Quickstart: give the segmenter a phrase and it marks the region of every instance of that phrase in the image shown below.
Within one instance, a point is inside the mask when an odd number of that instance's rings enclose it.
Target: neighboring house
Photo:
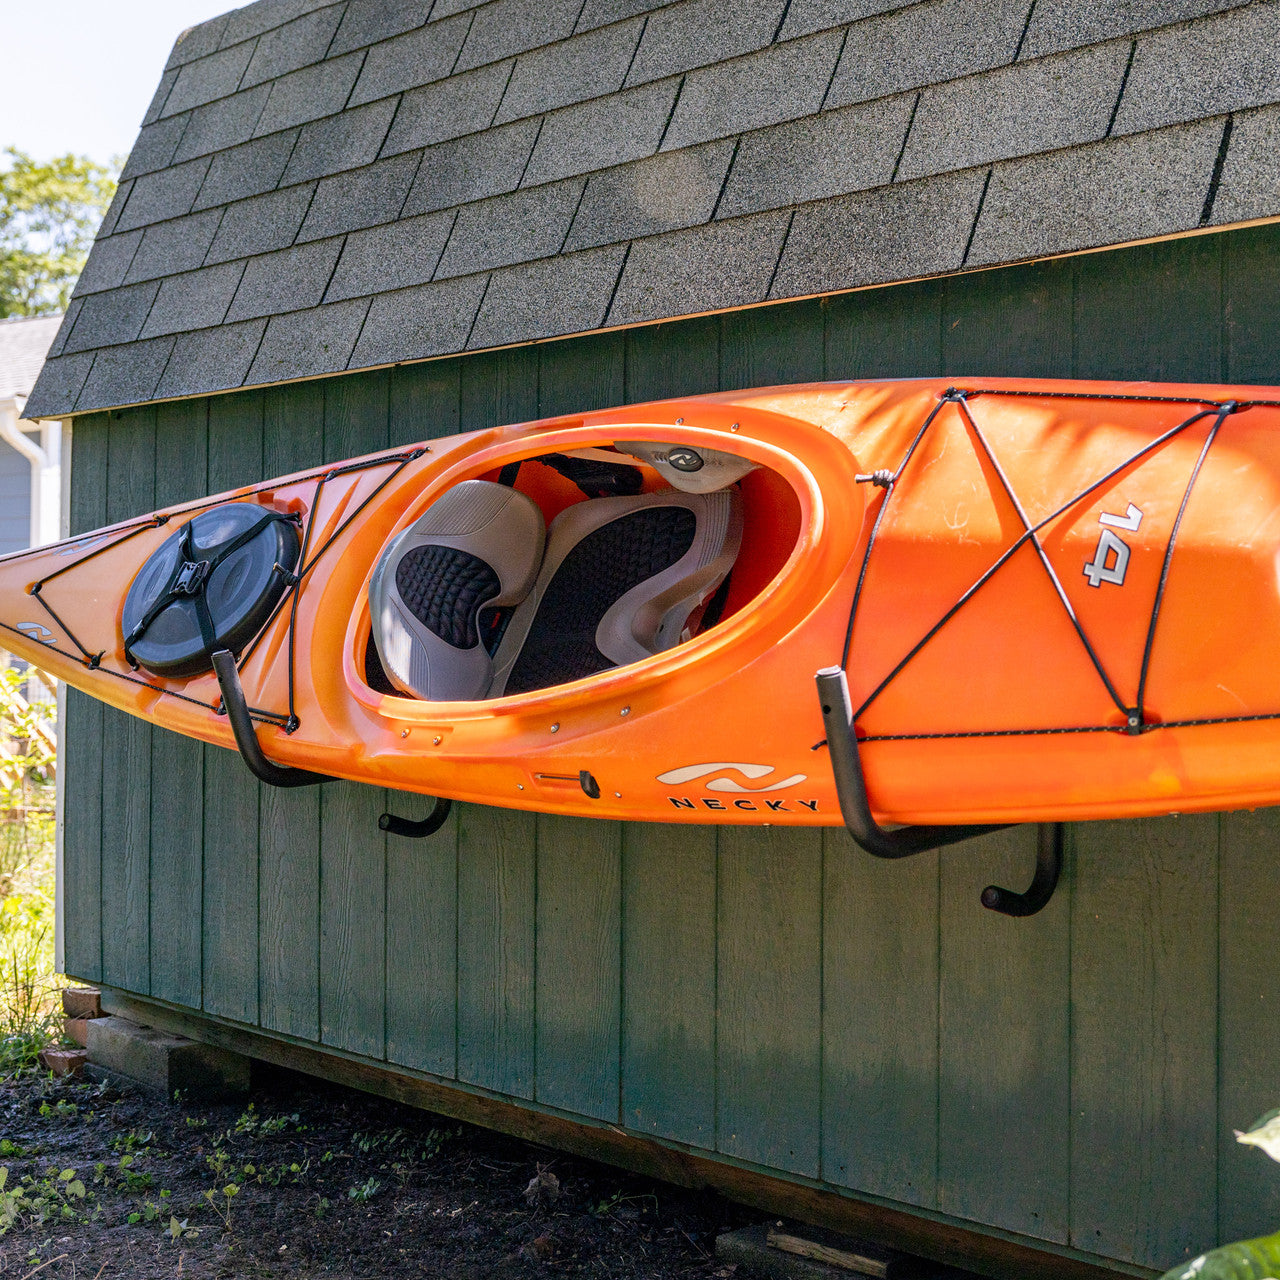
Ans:
[[[59,492],[62,423],[57,419],[23,420],[26,402],[63,318],[56,316],[0,320],[0,554],[55,540],[59,532],[60,500]]]

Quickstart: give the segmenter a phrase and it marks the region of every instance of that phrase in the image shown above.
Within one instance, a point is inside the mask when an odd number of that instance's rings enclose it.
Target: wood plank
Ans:
[[[825,377],[833,379],[850,378],[886,378],[942,375],[943,370],[942,351],[942,315],[943,289],[938,281],[926,281],[891,288],[866,290],[827,300],[825,311]]]
[[[1085,824],[1076,827],[1072,935],[1072,1117],[1071,1244],[1090,1252],[1159,1270],[1190,1259],[1216,1239],[1218,895],[1216,814]]]
[[[824,377],[824,315],[821,300],[806,301],[724,314],[721,319],[720,362],[720,386],[727,389],[745,388],[814,381]]]
[[[720,827],[717,945],[718,1004],[717,1085],[717,1151],[780,1170],[816,1178],[820,1165],[822,833],[815,829]]]
[[[823,836],[823,1091],[822,1176],[825,1181],[904,1202],[934,1207],[937,1190],[938,986],[939,855],[930,852],[894,862],[874,858],[856,845],[843,829],[831,829]]]
[[[536,820],[534,814],[468,804],[459,808],[457,976],[458,1004],[458,1077],[464,1081],[519,1098],[533,1098],[535,1063],[535,987]]]
[[[636,823],[623,826],[622,935],[622,1094],[623,1122],[629,1127],[704,1147],[713,1146],[715,1130],[716,832],[712,827]]]
[[[1270,224],[1222,234],[1224,290],[1223,309],[1225,380],[1231,383],[1280,384],[1280,349],[1276,341],[1276,317],[1280,309],[1280,227]]]
[[[644,326],[626,332],[626,402],[633,403],[656,399],[713,392],[719,389],[720,317],[710,316],[675,323]]]
[[[619,1122],[621,828],[617,822],[539,815],[537,825],[536,1048],[536,1099],[541,1103],[586,1116]]]
[[[941,878],[939,1037],[938,1208],[944,1212],[1043,1239],[1066,1242],[1070,1161],[1069,1000],[1070,863],[1050,904],[1034,917],[1015,919],[983,909],[978,899],[984,887],[994,883],[1020,892],[1030,884],[1035,865],[1037,829],[1023,824],[940,852]]]
[[[539,355],[538,417],[582,413],[625,403],[625,363],[626,341],[623,332],[611,332],[577,339],[539,345],[536,349]]]
[[[390,446],[414,444],[460,432],[461,360],[455,359],[401,366],[392,370],[390,376],[388,442]]]
[[[460,429],[466,431],[534,419],[538,416],[538,350],[527,345],[465,357],[460,364]]]

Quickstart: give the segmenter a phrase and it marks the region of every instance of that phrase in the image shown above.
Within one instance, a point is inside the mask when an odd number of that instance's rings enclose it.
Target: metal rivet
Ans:
[[[730,430],[733,432],[737,432],[740,428],[740,424],[735,422],[731,426]]]
[[[684,417],[678,417],[675,421],[676,425],[680,425],[684,423]]]
[[[432,745],[437,746],[441,744],[442,740],[441,736],[438,735],[433,737],[432,741]]]
[[[524,784],[517,784],[517,789],[521,791],[525,789],[523,785]]]
[[[625,706],[620,711],[620,715],[624,717],[628,716],[631,710],[630,706]]]
[[[555,733],[559,731],[560,726],[558,722],[552,724],[550,728],[550,733]]]
[[[615,794],[615,798],[621,798],[621,793],[615,791],[614,796]]]
[[[400,735],[402,739],[407,738],[410,731],[407,729],[402,730]]]

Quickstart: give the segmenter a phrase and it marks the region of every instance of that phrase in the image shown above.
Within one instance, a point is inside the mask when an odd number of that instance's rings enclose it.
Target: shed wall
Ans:
[[[439,836],[419,844],[380,834],[375,819],[385,807],[416,814],[424,802],[346,783],[290,792],[261,789],[232,753],[178,738],[72,694],[68,704],[65,909],[66,970],[79,977],[697,1149],[764,1170],[1124,1263],[1163,1268],[1218,1241],[1271,1231],[1280,1217],[1280,1182],[1260,1154],[1235,1146],[1229,1132],[1279,1101],[1280,1026],[1269,1008],[1280,985],[1280,954],[1270,937],[1280,819],[1276,812],[1075,825],[1063,885],[1042,915],[1019,922],[982,911],[977,894],[990,881],[1018,886],[1030,876],[1034,835],[1025,828],[898,864],[875,863],[839,831],[623,825],[462,806]],[[1280,383],[1280,229],[1265,227],[320,381],[77,418],[72,485],[74,530],[354,453],[502,422],[676,394],[823,378],[996,374]]]

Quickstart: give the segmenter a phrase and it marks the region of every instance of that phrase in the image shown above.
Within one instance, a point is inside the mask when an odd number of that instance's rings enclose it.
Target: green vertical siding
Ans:
[[[73,696],[68,701],[65,922],[68,971],[265,1029],[431,1073],[750,1164],[1120,1262],[1163,1268],[1219,1240],[1271,1231],[1280,1217],[1280,1179],[1228,1134],[1280,1100],[1273,1069],[1280,1047],[1273,1001],[1280,976],[1270,917],[1279,886],[1276,812],[1075,826],[1062,887],[1042,915],[1018,922],[982,911],[976,897],[987,882],[1022,888],[1031,875],[1035,833],[1022,828],[902,863],[877,863],[840,832],[597,823],[465,806],[427,843],[382,836],[375,822],[385,807],[418,817],[426,801],[344,783],[284,793],[258,787],[231,751],[195,746]],[[192,495],[383,447],[537,416],[677,394],[820,378],[1008,374],[1280,382],[1280,229],[1255,229],[254,392],[78,419],[71,508],[77,531]]]

